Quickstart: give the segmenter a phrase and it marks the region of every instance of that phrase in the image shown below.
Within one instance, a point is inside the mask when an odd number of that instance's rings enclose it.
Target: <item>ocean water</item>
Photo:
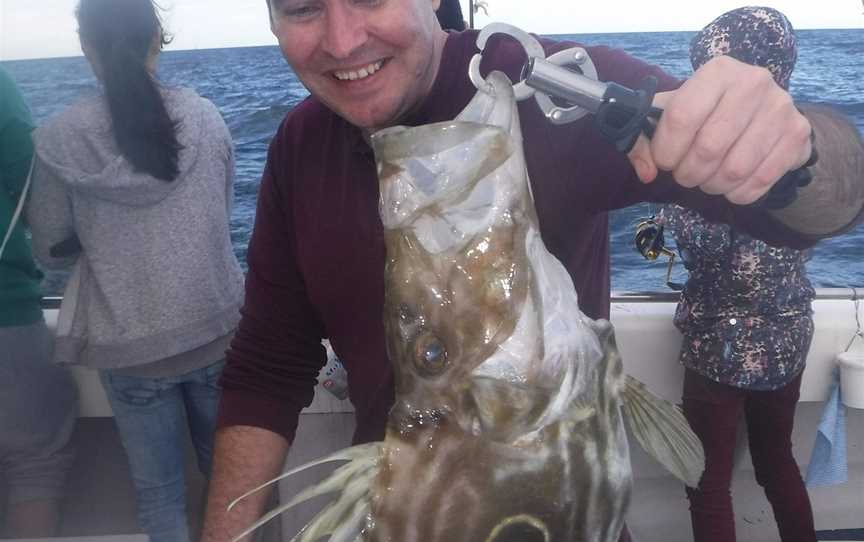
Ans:
[[[161,56],[158,75],[166,84],[192,87],[219,106],[236,143],[237,163],[235,206],[232,218],[232,238],[238,257],[245,263],[246,248],[254,217],[257,189],[269,142],[283,116],[308,94],[285,63],[276,46],[168,52]],[[799,32],[799,59],[790,90],[798,101],[830,104],[851,118],[864,133],[864,30],[805,30]],[[97,93],[96,83],[84,57],[4,62],[3,66],[15,78],[39,122],[74,102],[79,96]],[[614,212],[611,219],[612,286],[617,290],[640,291],[661,291],[665,289],[665,263],[644,261],[631,245],[634,227],[639,218],[653,214],[657,210],[647,204]],[[621,48],[680,77],[689,74],[688,46],[692,32],[630,34],[589,34],[562,36],[586,44],[603,44]],[[847,235],[822,242],[815,249],[808,269],[816,287],[864,286],[864,229],[864,224]],[[47,282],[48,293],[60,293],[62,279],[56,277]],[[685,277],[684,269],[678,266],[676,273],[678,281]]]

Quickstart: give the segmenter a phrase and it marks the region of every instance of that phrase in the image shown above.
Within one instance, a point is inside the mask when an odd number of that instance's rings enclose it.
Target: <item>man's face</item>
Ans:
[[[430,90],[436,75],[446,35],[440,28],[434,13],[439,0],[271,0],[271,28],[278,40],[284,56],[308,90],[332,110],[355,125],[368,131],[394,125],[424,99]]]

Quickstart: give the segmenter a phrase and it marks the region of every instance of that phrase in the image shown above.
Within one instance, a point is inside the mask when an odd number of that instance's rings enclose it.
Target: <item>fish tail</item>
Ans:
[[[352,540],[348,532],[359,532],[359,525],[368,514],[369,504],[369,490],[377,471],[377,463],[383,443],[371,443],[347,448],[290,470],[240,496],[229,504],[229,510],[239,502],[250,495],[283,479],[321,464],[337,461],[348,461],[333,471],[327,478],[303,490],[286,503],[268,512],[231,541],[236,542],[255,531],[269,521],[297,505],[316,497],[339,491],[339,496],[319,513],[293,538],[292,542],[305,542],[314,541],[323,536],[338,533],[342,540]]]
[[[671,473],[690,487],[697,487],[705,465],[704,450],[699,439],[692,431],[686,419],[678,407],[654,394],[641,382],[627,374],[622,398],[622,411],[632,433],[645,451],[659,462]]]

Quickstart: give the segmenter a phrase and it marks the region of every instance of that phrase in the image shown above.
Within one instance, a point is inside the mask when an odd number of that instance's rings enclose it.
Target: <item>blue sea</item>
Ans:
[[[192,87],[219,107],[234,137],[237,155],[237,173],[235,205],[232,221],[232,237],[238,257],[245,263],[246,248],[254,217],[257,189],[269,142],[283,116],[308,94],[274,47],[242,48],[165,52],[160,61],[159,76],[166,84]],[[798,101],[830,104],[852,118],[860,130],[864,131],[864,30],[799,30],[799,59],[790,90]],[[80,96],[96,93],[96,83],[84,57],[4,62],[3,66],[16,79],[39,122],[70,104]],[[639,218],[657,211],[648,204],[614,212],[612,219],[612,285],[615,290],[642,291],[661,291],[665,289],[665,263],[644,261],[632,247],[633,229]],[[689,72],[688,47],[692,32],[667,32],[630,34],[586,34],[557,37],[572,39],[587,44],[603,44],[621,48],[680,77],[686,77]],[[864,229],[864,224],[847,235],[822,242],[815,248],[809,267],[811,278],[817,287],[864,286]],[[48,293],[60,293],[60,282],[54,279],[47,284]],[[686,274],[679,266],[676,279],[682,280]]]

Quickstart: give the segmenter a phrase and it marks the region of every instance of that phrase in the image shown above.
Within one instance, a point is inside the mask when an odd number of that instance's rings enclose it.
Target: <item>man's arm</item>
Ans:
[[[771,213],[780,221],[789,227],[808,236],[819,238],[846,232],[864,219],[864,144],[858,131],[850,122],[826,106],[801,106],[801,110],[809,120],[815,135],[815,146],[819,154],[819,159],[810,169],[814,179],[809,185],[799,190],[798,198],[789,206]]]
[[[226,542],[231,540],[261,516],[272,490],[268,488],[249,496],[228,511],[228,505],[239,496],[264,482],[275,478],[282,469],[289,447],[288,441],[282,436],[262,428],[246,426],[230,426],[218,430],[215,435],[214,454],[202,542]]]
[[[222,387],[215,438],[213,468],[203,535],[207,542],[230,540],[259,517],[270,491],[265,491],[238,504],[238,508],[227,511],[228,503],[250,490],[273,478],[279,473],[296,430],[300,411],[312,401],[318,373],[327,358],[321,342],[323,327],[307,294],[303,275],[299,267],[292,216],[291,189],[283,152],[293,147],[284,141],[280,131],[271,144],[260,188],[254,226],[247,254],[248,270],[242,316],[226,357],[226,364],[220,380]]]
[[[724,56],[715,58],[703,66],[677,90],[656,94],[655,104],[665,110],[651,141],[642,136],[628,156],[639,178],[646,183],[652,182],[661,170],[670,172],[676,183],[687,188],[697,188],[703,193],[720,196],[737,205],[747,205],[757,201],[787,172],[799,168],[808,161],[812,151],[811,130],[815,135],[820,159],[813,171],[814,181],[801,192],[795,204],[772,215],[786,227],[812,242],[819,238],[838,233],[854,225],[862,210],[864,151],[857,130],[827,108],[808,107],[805,114],[796,107],[788,93],[776,84],[768,71]]]
[[[656,94],[654,103],[665,110],[652,139],[641,138],[628,156],[642,182],[651,182],[660,170],[671,172],[677,183],[688,188],[697,188],[710,195],[722,195],[732,203],[744,205],[757,201],[787,172],[802,166],[811,156],[811,123],[796,107],[789,94],[775,83],[767,69],[752,66],[722,55],[713,59],[703,66],[677,90]]]

